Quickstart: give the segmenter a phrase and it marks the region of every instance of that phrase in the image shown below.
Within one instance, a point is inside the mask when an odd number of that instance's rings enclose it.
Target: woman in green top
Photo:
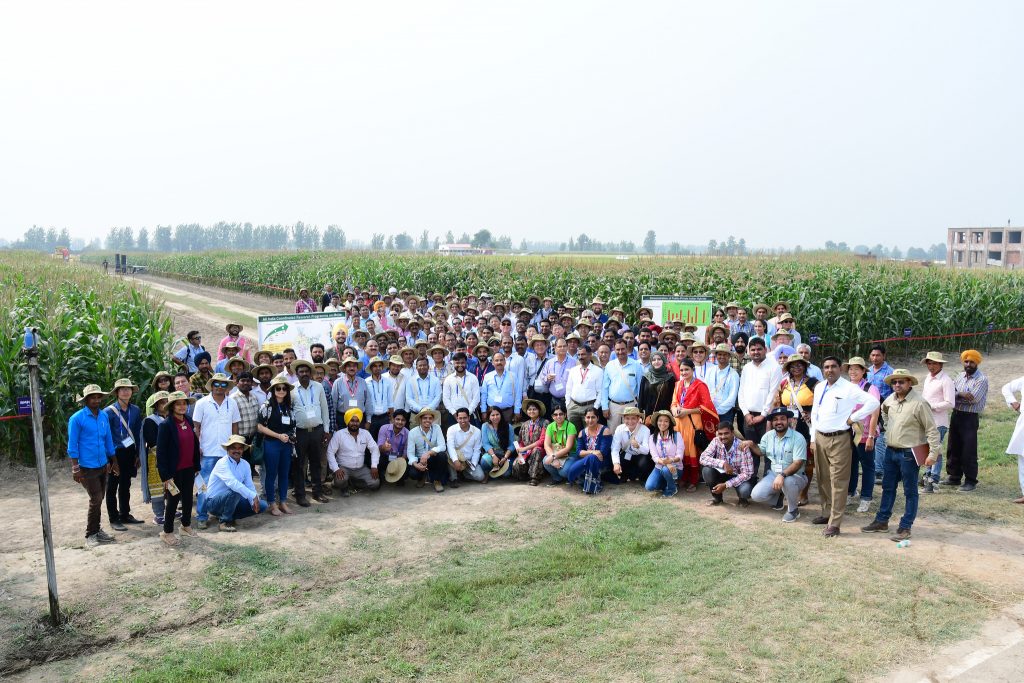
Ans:
[[[567,421],[565,409],[556,403],[552,410],[553,422],[547,425],[544,446],[546,455],[543,462],[545,470],[552,476],[552,482],[548,485],[556,485],[566,480],[566,473],[569,466],[579,459],[576,453],[575,444],[577,432],[576,428],[572,423]]]

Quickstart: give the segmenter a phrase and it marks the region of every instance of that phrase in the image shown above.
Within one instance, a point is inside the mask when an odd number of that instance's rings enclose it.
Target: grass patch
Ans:
[[[908,650],[960,637],[987,615],[969,595],[975,587],[919,567],[885,543],[877,551],[851,550],[789,525],[772,526],[755,534],[674,506],[651,501],[576,528],[555,532],[527,547],[464,555],[460,564],[444,563],[428,578],[395,591],[386,598],[365,599],[346,611],[322,611],[304,624],[261,634],[258,639],[224,641],[145,660],[124,676],[138,681],[263,680],[318,676],[325,660],[347,681],[370,681],[414,678],[463,681],[650,679],[696,677],[714,680],[843,680],[860,677],[896,664]],[[823,656],[820,640],[826,636],[843,645]]]

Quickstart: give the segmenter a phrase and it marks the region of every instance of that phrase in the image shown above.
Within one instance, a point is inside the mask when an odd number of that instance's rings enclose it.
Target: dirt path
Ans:
[[[589,514],[606,514],[647,500],[637,487],[615,487],[595,500],[560,489],[536,488],[516,484],[466,485],[440,496],[410,487],[354,496],[307,509],[297,508],[296,516],[242,521],[238,535],[209,531],[177,551],[168,551],[159,542],[148,506],[141,503],[137,485],[133,489],[133,512],[148,523],[117,534],[117,544],[90,550],[84,547],[85,497],[62,462],[52,468],[50,487],[56,561],[64,606],[72,611],[72,624],[60,650],[28,649],[19,626],[44,614],[46,587],[33,472],[22,469],[0,473],[0,517],[6,520],[0,558],[0,676],[6,670],[17,680],[92,679],[113,673],[139,653],[193,639],[197,631],[216,630],[256,607],[223,603],[216,577],[230,578],[256,596],[268,619],[284,610],[297,612],[346,599],[330,590],[340,580],[364,577],[369,581],[408,580],[423,573],[442,548],[482,548],[528,542],[516,527],[527,519],[535,532],[559,524],[573,509],[588,505]],[[881,680],[1001,680],[1002,673],[1013,672],[1024,653],[1024,638],[1013,640],[1023,620],[1012,609],[1024,596],[1024,534],[1016,526],[966,527],[928,514],[925,500],[912,547],[902,552],[877,537],[845,532],[840,541],[847,546],[891,550],[894,561],[935,567],[984,588],[977,601],[1005,610],[976,639],[933,653],[908,652],[908,668]],[[208,347],[218,343],[227,317],[290,311],[289,301],[242,294],[147,276],[139,279],[166,301],[178,333],[199,328]],[[777,514],[756,505],[743,512],[732,505],[711,509],[704,507],[705,492],[682,495],[667,503],[757,531],[767,525],[784,526],[795,542],[815,530],[805,524],[779,525]],[[987,359],[984,367],[995,387],[1024,368],[1021,350],[1000,350]],[[75,618],[88,623],[88,638],[77,639]],[[291,577],[280,595],[270,575]],[[870,517],[853,514],[848,525],[851,532]],[[979,652],[992,654],[991,658],[967,661]],[[164,632],[161,639],[145,639],[143,635]]]

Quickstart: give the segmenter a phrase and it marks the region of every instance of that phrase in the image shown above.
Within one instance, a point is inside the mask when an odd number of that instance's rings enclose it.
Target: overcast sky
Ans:
[[[0,14],[0,235],[13,240],[35,222],[86,237],[105,235],[108,227],[219,221],[338,223],[349,233],[489,230],[529,239],[562,239],[583,232],[599,240],[635,239],[654,228],[661,242],[703,243],[732,234],[755,247],[821,245],[827,240],[906,246],[942,242],[949,226],[1024,223],[1024,79],[1024,2],[793,2],[618,2],[551,0],[540,2],[142,2],[4,2]]]

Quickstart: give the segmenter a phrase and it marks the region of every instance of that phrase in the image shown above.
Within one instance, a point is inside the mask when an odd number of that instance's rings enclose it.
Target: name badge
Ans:
[[[633,454],[631,451],[627,451],[624,456],[625,461],[631,461],[633,456]]]
[[[564,392],[565,388],[565,384],[561,382],[558,382],[554,384],[554,388],[555,390],[560,392]]]
[[[307,420],[316,420],[319,416],[319,410],[317,406],[311,405],[307,405],[302,407],[304,416]]]
[[[350,399],[347,405],[351,408],[357,408],[358,406],[358,400],[356,399]]]
[[[122,447],[127,449],[135,445],[135,442],[132,436],[129,433],[122,441]]]
[[[291,423],[291,417],[286,415],[281,417],[281,421],[282,425],[290,425]]]

